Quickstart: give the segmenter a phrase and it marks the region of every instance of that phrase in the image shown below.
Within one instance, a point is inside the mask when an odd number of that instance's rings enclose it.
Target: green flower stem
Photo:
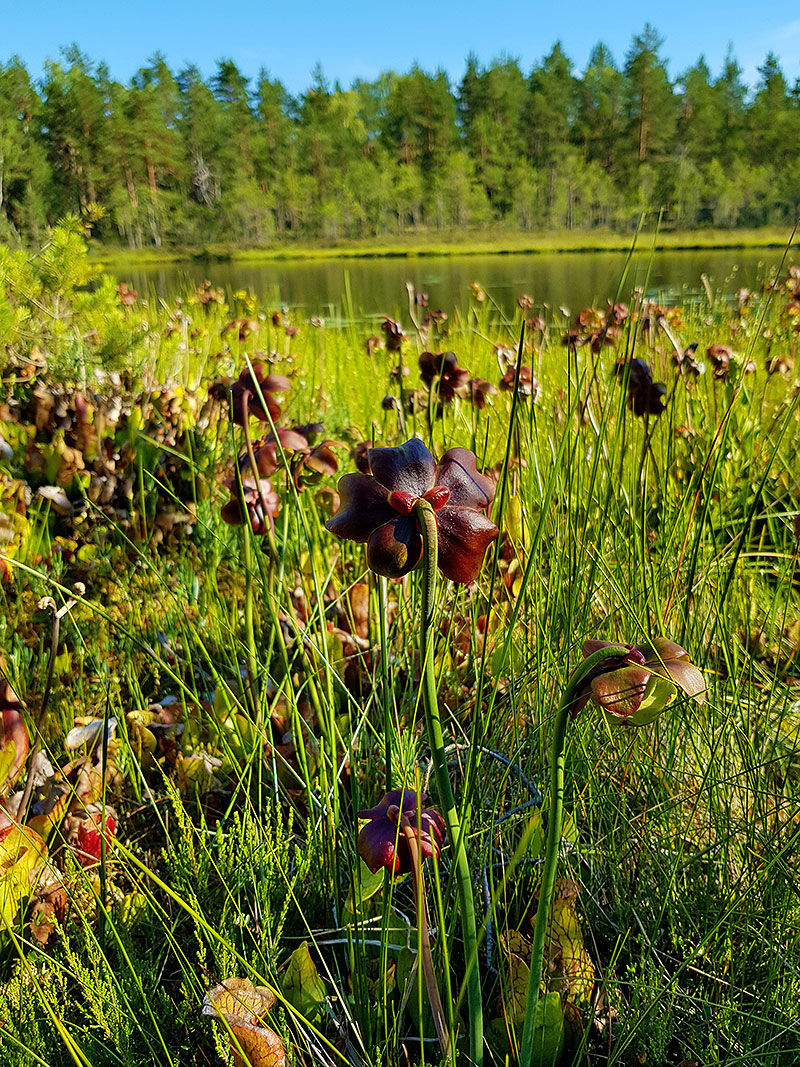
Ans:
[[[242,399],[243,421],[243,428],[246,451],[248,458],[251,475],[257,490],[263,513],[263,520],[266,524],[266,530],[264,535],[269,545],[272,560],[278,559],[278,554],[273,531],[261,485],[261,481],[256,462],[254,448],[249,430],[249,394],[245,391]],[[248,514],[244,500],[243,487],[239,486],[242,494],[242,510],[246,523]],[[259,395],[263,403],[263,396],[259,390]],[[275,433],[274,425],[271,421],[273,433]]]
[[[386,577],[380,577],[378,595],[379,615],[383,715],[384,723],[385,769],[385,782],[387,791],[391,791],[393,779],[392,766],[392,718],[391,714],[392,700],[389,677],[389,650],[387,613],[388,601],[388,583]]]
[[[434,510],[428,501],[421,498],[415,502],[414,513],[420,526],[423,543],[421,654],[422,658],[422,690],[428,736],[437,783],[451,844],[455,852],[456,876],[460,900],[465,959],[470,1042],[470,1065],[483,1067],[483,1014],[480,978],[477,962],[478,943],[472,882],[465,845],[450,781],[438,701],[433,653],[434,645],[433,623],[438,565],[438,531]]]
[[[255,637],[253,575],[255,564],[252,541],[254,535],[245,498],[242,473],[237,460],[237,479],[244,525],[243,535],[245,574],[245,626],[247,646],[247,663],[250,711],[253,716],[257,731],[261,728],[262,709],[258,689],[258,662]],[[249,394],[245,391],[243,395],[243,431],[250,472],[258,491],[263,513],[263,520],[267,525],[268,540],[271,548],[271,561],[276,558],[274,538],[262,491],[251,437],[249,431]]]
[[[255,564],[253,555],[252,544],[253,535],[247,511],[245,510],[245,524],[243,528],[243,537],[245,580],[245,630],[247,653],[247,672],[248,704],[255,721],[256,728],[260,730],[260,702],[258,694],[258,665],[257,648],[255,635],[253,573]]]
[[[530,1067],[532,1059],[537,1007],[539,999],[545,943],[556,876],[557,861],[563,821],[564,775],[566,732],[570,714],[587,677],[605,660],[628,656],[629,650],[626,646],[609,646],[597,651],[582,661],[569,678],[556,714],[555,727],[550,750],[550,786],[547,839],[538,908],[536,916],[524,1023],[519,1060],[520,1067]]]

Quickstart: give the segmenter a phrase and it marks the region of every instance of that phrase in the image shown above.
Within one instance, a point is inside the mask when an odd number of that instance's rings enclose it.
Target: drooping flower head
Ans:
[[[282,410],[272,394],[276,392],[289,390],[291,383],[284,375],[271,373],[267,374],[263,362],[253,362],[252,371],[246,366],[231,387],[232,403],[232,417],[235,424],[241,426],[244,422],[245,405],[248,414],[262,422],[277,421]],[[259,396],[259,390],[266,406],[266,412]]]
[[[401,351],[403,341],[405,338],[405,334],[400,323],[386,316],[381,326],[385,336],[385,346],[387,351],[393,352],[397,352]]]
[[[327,440],[320,442],[303,454],[296,454],[292,464],[292,475],[296,487],[300,492],[307,486],[315,486],[322,478],[335,476],[338,472],[338,460],[333,450],[335,448],[348,448],[345,444],[338,441]]]
[[[534,404],[538,402],[541,392],[541,387],[538,380],[534,378],[530,367],[522,366],[519,373],[518,392],[520,397],[532,396]],[[499,389],[503,392],[513,392],[517,379],[516,368],[512,366],[505,373],[499,383]]]
[[[441,815],[435,810],[422,807],[426,797],[411,790],[394,790],[386,793],[379,804],[373,808],[359,812],[358,818],[369,820],[358,835],[358,851],[364,861],[373,873],[382,867],[395,875],[409,872],[411,868],[408,842],[400,824],[402,815],[406,817],[417,838],[420,857],[424,859],[440,853],[445,834],[445,826]]]
[[[104,812],[100,804],[100,810],[93,810],[87,813],[87,817],[80,822],[77,831],[76,840],[73,851],[78,862],[82,867],[92,866],[101,862],[102,851],[103,847],[102,838],[104,838],[106,847],[110,849],[116,829],[116,814],[111,806],[106,806]],[[93,809],[99,807],[92,804]]]
[[[623,360],[618,363],[615,369],[616,376],[624,381],[627,373],[627,394],[628,406],[636,416],[652,415],[657,416],[663,413],[665,407],[667,390],[665,384],[654,382],[651,369],[645,361],[637,357],[627,362]]]
[[[494,493],[494,484],[478,471],[474,454],[463,448],[449,449],[438,463],[420,440],[412,439],[397,447],[368,449],[369,474],[347,474],[339,481],[340,509],[325,525],[337,537],[367,544],[367,564],[378,574],[392,578],[400,578],[415,568],[422,558],[423,542],[418,520],[414,512],[416,501],[422,498],[432,506],[437,521],[439,567],[445,577],[466,585],[477,578],[486,548],[498,536],[498,529],[487,515]]]
[[[646,725],[653,721],[678,695],[679,691],[702,705],[705,698],[706,684],[702,674],[690,661],[689,653],[678,644],[663,638],[654,638],[652,644],[628,645],[629,652],[624,658],[612,657],[601,663],[586,680],[584,694],[573,709],[573,717],[592,698],[599,705],[610,725]],[[611,642],[589,640],[583,643],[582,650],[585,658],[606,647],[614,647]]]
[[[245,513],[255,536],[263,536],[274,528],[274,520],[280,510],[280,498],[268,478],[255,478],[250,470],[241,472],[241,494],[237,478],[233,476],[226,479],[223,485],[230,490],[230,498],[222,508],[220,513],[223,520],[230,526],[243,525],[245,521]]]
[[[462,391],[466,388],[469,377],[469,371],[459,366],[455,354],[451,352],[440,353],[424,352],[420,356],[418,361],[421,377],[426,387],[430,390],[438,378],[437,391],[440,400],[447,402],[452,401],[457,393]]]
[[[673,363],[678,367],[679,371],[682,375],[690,375],[696,378],[704,374],[706,369],[704,362],[695,358],[698,346],[698,342],[693,342],[682,350],[678,349],[673,353]]]
[[[711,344],[706,348],[706,353],[713,366],[715,379],[720,379],[726,377],[729,371],[731,360],[735,358],[735,354],[730,346],[722,344]]]
[[[495,388],[491,383],[486,380],[478,378],[472,378],[467,383],[467,394],[473,406],[478,410],[483,410],[486,406],[488,397],[496,392]]]
[[[309,444],[307,438],[296,430],[284,428],[276,428],[275,434],[271,432],[252,446],[259,478],[271,478],[282,466],[281,452],[292,455],[309,451]],[[243,473],[251,474],[248,452],[244,450],[238,457],[239,468]]]

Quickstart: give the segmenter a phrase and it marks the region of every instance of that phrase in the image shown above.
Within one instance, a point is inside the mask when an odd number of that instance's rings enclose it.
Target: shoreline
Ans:
[[[208,262],[254,263],[288,260],[384,259],[397,258],[452,257],[475,255],[504,255],[573,254],[629,251],[635,244],[640,252],[787,248],[790,244],[792,233],[776,228],[747,230],[709,230],[654,234],[572,233],[511,234],[486,232],[438,237],[419,236],[367,241],[352,241],[325,245],[285,244],[256,248],[234,248],[215,244],[204,248],[136,249],[107,247],[89,242],[89,256],[92,261],[110,265],[134,263],[139,266],[164,266],[193,260],[199,263]]]

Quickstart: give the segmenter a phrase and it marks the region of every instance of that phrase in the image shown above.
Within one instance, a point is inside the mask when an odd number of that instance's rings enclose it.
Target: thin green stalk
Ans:
[[[434,510],[429,502],[420,497],[415,504],[414,512],[420,526],[423,542],[421,651],[422,659],[422,691],[427,731],[437,783],[449,836],[455,853],[456,877],[459,892],[465,957],[470,1043],[470,1063],[478,1067],[483,1064],[483,1014],[480,976],[477,964],[478,945],[472,881],[465,845],[450,781],[438,701],[433,653],[434,639],[433,621],[436,591],[438,560],[438,532]]]
[[[33,730],[34,742],[26,759],[26,783],[17,809],[16,818],[21,823],[26,821],[33,788],[33,765],[42,743],[42,738],[53,682],[55,662],[58,649],[61,618],[70,611],[77,601],[71,597],[62,608],[54,611],[44,694]]]
[[[243,529],[243,537],[245,580],[245,631],[247,647],[248,703],[256,724],[256,728],[260,729],[260,701],[258,695],[258,662],[254,620],[254,602],[253,579],[254,561],[252,549],[252,541],[253,535],[247,511],[245,509],[245,523]]]
[[[241,512],[243,517],[243,539],[245,578],[245,631],[247,647],[247,664],[249,707],[258,731],[261,725],[261,703],[258,693],[258,662],[254,620],[254,606],[253,575],[255,564],[252,548],[253,530],[245,498],[243,478],[237,457],[236,469]],[[268,524],[268,513],[263,496],[251,438],[249,432],[249,394],[245,391],[243,398],[243,411],[242,424],[250,472],[258,491],[262,508],[263,521]]]
[[[565,744],[569,716],[584,683],[593,670],[606,660],[629,655],[629,649],[624,646],[609,646],[595,652],[580,663],[569,679],[558,707],[550,752],[550,789],[547,838],[541,886],[533,940],[525,1016],[519,1062],[524,1067],[529,1067],[532,1061],[535,1028],[546,936],[555,881],[563,818]]]
[[[393,778],[392,771],[392,699],[389,676],[389,648],[387,610],[388,594],[388,583],[386,577],[380,577],[378,595],[380,635],[380,646],[383,714],[384,727],[385,765],[385,782],[387,791],[391,791]]]

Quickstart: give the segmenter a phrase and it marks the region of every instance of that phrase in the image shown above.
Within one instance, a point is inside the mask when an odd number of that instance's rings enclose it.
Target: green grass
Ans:
[[[705,705],[682,702],[642,731],[610,730],[588,705],[569,728],[566,799],[571,821],[558,872],[581,887],[576,910],[595,976],[593,1006],[579,1009],[566,1064],[715,1064],[778,1067],[800,1061],[800,895],[797,862],[800,827],[800,586],[794,518],[798,511],[798,392],[793,373],[768,375],[764,363],[795,344],[786,293],[758,296],[740,316],[724,293],[670,321],[679,342],[731,343],[738,354],[726,379],[678,377],[666,333],[629,318],[616,347],[567,349],[560,344],[568,323],[556,315],[524,354],[543,388],[536,406],[501,393],[480,413],[458,399],[439,421],[383,409],[397,355],[365,355],[355,328],[300,326],[291,340],[266,317],[241,346],[222,326],[246,308],[185,302],[147,311],[119,310],[105,298],[52,324],[51,293],[38,291],[20,325],[4,325],[13,356],[2,375],[12,417],[0,423],[14,456],[0,465],[3,502],[16,482],[42,484],[35,459],[12,427],[31,419],[31,385],[17,375],[36,316],[68,398],[78,366],[99,419],[117,394],[139,414],[109,426],[124,478],[116,513],[89,507],[73,524],[35,496],[25,509],[26,529],[4,549],[14,560],[14,581],[0,586],[0,653],[10,681],[34,718],[45,690],[51,619],[37,603],[47,593],[61,605],[78,579],[87,593],[64,617],[43,743],[55,767],[67,761],[64,739],[78,715],[116,718],[118,726],[106,767],[84,798],[105,796],[118,812],[117,839],[98,870],[76,864],[67,821],[50,832],[50,866],[5,933],[0,1022],[2,1064],[185,1065],[226,1062],[229,1037],[200,1011],[204,992],[226,977],[247,976],[280,994],[269,1024],[284,1036],[292,1063],[385,1065],[420,1062],[420,986],[411,980],[417,945],[411,885],[370,880],[356,853],[357,811],[375,804],[384,790],[384,713],[390,717],[395,782],[428,778],[430,765],[416,689],[417,580],[385,586],[366,570],[363,546],[334,541],[322,525],[328,479],[300,492],[278,471],[277,555],[244,553],[241,531],[221,523],[222,479],[242,441],[221,403],[205,404],[214,374],[235,375],[256,351],[279,352],[276,367],[293,377],[280,422],[287,426],[321,419],[331,440],[395,444],[418,432],[437,454],[461,444],[509,480],[503,542],[473,589],[444,587],[440,595],[439,693],[458,804],[471,816],[468,848],[482,939],[480,961],[490,1064],[506,1062],[517,972],[501,949],[509,930],[531,939],[541,833],[536,796],[545,787],[547,746],[558,697],[587,637],[637,642],[659,633],[682,643],[709,679]],[[516,347],[522,322],[466,298],[444,337],[421,338],[407,321],[405,389],[418,388],[417,352],[447,347],[473,375],[498,380],[495,346]],[[459,1062],[464,1062],[463,967],[448,847],[426,872],[438,974],[448,948]],[[647,423],[628,410],[612,367],[625,354],[646,359],[670,393],[665,413]],[[286,1002],[288,960],[306,941],[327,998],[318,1012]],[[29,924],[50,883],[61,886],[68,902],[44,945]],[[248,657],[245,560],[249,558],[259,687],[248,693],[241,674]],[[147,731],[146,709],[167,699],[182,732]],[[58,469],[72,428],[36,437],[38,451]],[[100,365],[125,368],[127,381],[94,385]],[[213,777],[184,762],[200,751],[214,758]],[[104,342],[80,341],[81,362],[71,356],[93,317]],[[162,516],[175,503],[193,522],[169,527]],[[366,585],[368,616],[358,616],[351,592]],[[379,597],[388,596],[387,636],[379,627]],[[425,1063],[438,1063],[435,1042],[425,1041]],[[78,500],[86,476],[64,486]],[[339,473],[355,469],[342,448]]]

